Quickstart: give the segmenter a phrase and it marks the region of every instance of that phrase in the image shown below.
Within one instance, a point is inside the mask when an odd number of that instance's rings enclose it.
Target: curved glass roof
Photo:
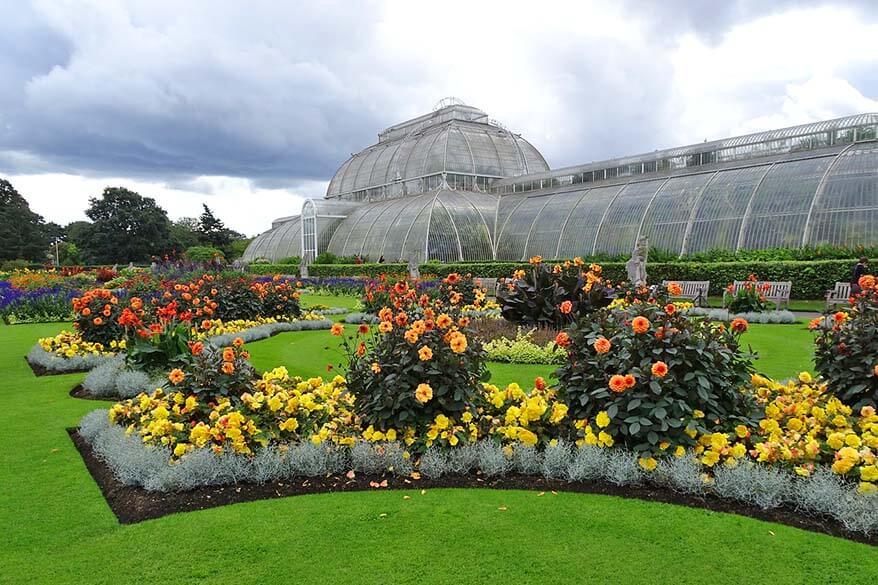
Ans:
[[[491,120],[479,109],[454,103],[431,113],[387,129],[379,135],[379,142],[354,155],[341,166],[332,179],[327,190],[327,198],[344,198],[350,194],[396,183],[444,173],[451,173],[493,178],[511,177],[548,170],[548,165],[537,149],[519,135],[511,132]]]
[[[434,259],[445,261],[479,260],[493,257],[492,237],[494,214],[498,198],[489,194],[439,189],[417,196],[363,205],[355,210],[335,230],[327,248],[329,252],[341,256],[360,255],[374,261],[383,256],[388,262],[413,259],[419,261]]]
[[[592,180],[586,180],[586,170],[574,176],[559,172],[532,172],[533,166],[547,168],[540,154],[523,140],[489,121],[481,110],[456,104],[388,129],[379,135],[379,143],[346,161],[329,187],[337,193],[387,180],[395,172],[416,183],[406,196],[363,203],[344,198],[307,200],[301,216],[277,219],[270,230],[256,237],[243,256],[247,260],[303,256],[303,242],[309,255],[325,251],[344,256],[359,255],[373,259],[426,261],[523,260],[534,255],[557,258],[600,253],[628,254],[639,236],[648,236],[652,247],[679,254],[718,249],[754,249],[821,245],[869,246],[878,244],[878,114],[866,114],[611,161],[639,161],[641,171],[625,174],[622,165],[594,180],[595,164],[575,168],[591,168]],[[527,190],[486,193],[489,183],[473,178],[527,172],[528,176],[494,181],[493,186],[531,185]],[[656,154],[669,157],[655,162]]]
[[[300,216],[292,216],[288,221],[281,223],[276,223],[273,228],[255,237],[249,245],[242,256],[242,260],[249,262],[259,259],[266,259],[272,261],[276,261],[286,258],[296,256],[301,257],[302,253],[301,244],[301,225]]]
[[[694,167],[815,150],[867,140],[874,140],[878,131],[878,113],[869,113],[746,135],[681,147],[659,150],[649,153],[612,159],[532,174],[526,177],[497,180],[490,189],[500,194],[530,191],[577,183],[588,183],[644,174],[660,173]]]
[[[558,258],[599,253],[617,254],[630,252],[639,236],[647,236],[652,247],[680,254],[716,249],[756,249],[827,244],[846,246],[878,244],[878,142],[871,141],[804,157],[786,157],[751,165],[700,172],[678,172],[674,176],[626,181],[611,185],[576,185],[568,188],[501,197],[495,258],[519,261],[535,255]]]

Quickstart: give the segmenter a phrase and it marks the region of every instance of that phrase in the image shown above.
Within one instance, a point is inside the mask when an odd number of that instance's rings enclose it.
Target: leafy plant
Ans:
[[[117,296],[111,290],[98,288],[87,291],[80,297],[76,297],[72,299],[74,314],[74,327],[81,335],[84,340],[94,343],[101,343],[105,346],[109,346],[112,341],[116,341],[122,338],[123,327],[117,322],[122,310]]]
[[[556,373],[560,386],[559,396],[568,404],[572,418],[587,420],[592,436],[604,435],[603,444],[621,443],[637,452],[658,454],[664,449],[678,446],[694,447],[696,435],[735,425],[737,421],[750,421],[753,404],[741,390],[749,380],[752,368],[749,356],[740,349],[739,334],[748,327],[744,320],[733,322],[730,327],[717,326],[705,321],[686,319],[670,305],[664,308],[654,304],[639,303],[622,310],[603,310],[581,318],[568,331],[560,333],[557,341],[568,350],[567,362]]]
[[[601,266],[592,265],[586,270],[584,263],[579,258],[549,267],[537,256],[531,261],[530,269],[517,269],[512,279],[501,285],[497,295],[503,317],[511,322],[542,327],[552,327],[559,329],[571,323],[575,316],[587,314],[609,304],[611,291],[601,279]]]
[[[769,288],[768,284],[759,284],[758,279],[754,274],[750,274],[747,279],[736,291],[734,287],[734,283],[729,284],[723,295],[723,303],[731,313],[762,312],[767,310],[767,305],[765,299],[764,292]]]
[[[480,390],[480,382],[488,377],[484,351],[468,327],[469,319],[459,316],[458,304],[446,305],[423,294],[419,295],[414,287],[404,282],[398,282],[390,289],[388,305],[379,311],[380,322],[375,333],[366,325],[359,326],[355,335],[344,337],[348,366],[348,389],[356,398],[357,411],[367,424],[381,431],[411,427],[423,428],[438,416],[457,417],[474,410],[475,397]],[[334,334],[342,334],[341,325],[335,325]]]
[[[840,311],[827,318],[816,318],[810,326],[817,331],[815,354],[816,370],[825,378],[834,394],[851,407],[878,406],[878,290],[875,277],[867,274],[859,279],[861,292],[853,298],[853,304],[849,312]]]

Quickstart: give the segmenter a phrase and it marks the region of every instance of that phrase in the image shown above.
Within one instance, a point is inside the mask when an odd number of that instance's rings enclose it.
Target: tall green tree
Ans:
[[[210,208],[205,204],[203,204],[203,213],[199,216],[198,227],[199,238],[202,245],[213,247],[222,250],[230,244],[232,237],[222,221],[215,216]]]
[[[44,220],[40,215],[31,211],[27,202],[15,189],[8,180],[0,178],[0,260],[23,259],[39,262],[45,261],[49,243],[49,238]]]
[[[208,246],[221,250],[227,258],[233,253],[232,243],[245,237],[243,235],[226,227],[224,223],[214,215],[211,209],[205,204],[203,204],[203,212],[199,218],[197,230],[199,235],[199,243],[204,246]]]
[[[89,261],[97,263],[120,263],[148,261],[151,257],[162,255],[172,250],[171,223],[165,210],[158,206],[154,200],[124,188],[116,187],[107,187],[100,198],[89,198],[90,205],[85,214],[93,221],[85,231],[82,249]]]
[[[171,226],[171,235],[175,251],[181,253],[190,248],[200,244],[199,222],[198,218],[190,217],[183,217],[173,222]]]

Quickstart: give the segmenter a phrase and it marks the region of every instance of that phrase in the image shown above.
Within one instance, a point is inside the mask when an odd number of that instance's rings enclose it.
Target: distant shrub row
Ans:
[[[824,297],[826,291],[832,289],[837,281],[849,282],[853,260],[822,260],[818,261],[751,261],[702,263],[686,262],[654,262],[646,264],[650,282],[659,282],[663,280],[707,280],[711,282],[710,295],[721,295],[724,288],[734,280],[743,280],[753,273],[762,280],[793,282],[792,299],[819,299]],[[527,262],[485,262],[481,263],[428,263],[420,266],[421,274],[443,277],[454,272],[487,278],[509,277],[515,269],[528,267]],[[309,268],[309,275],[317,277],[335,277],[356,276],[376,278],[382,274],[403,275],[407,274],[407,265],[400,263],[384,264],[371,263],[367,264],[312,264]],[[281,274],[294,275],[298,273],[298,266],[287,264],[251,264],[248,270],[255,274]],[[604,277],[617,282],[626,278],[625,264],[620,262],[602,263]]]

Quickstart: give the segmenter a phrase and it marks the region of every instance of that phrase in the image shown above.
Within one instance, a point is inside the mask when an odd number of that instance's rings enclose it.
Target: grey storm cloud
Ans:
[[[429,106],[416,101],[432,83],[415,64],[376,49],[376,31],[383,9],[375,2],[300,3],[191,1],[187,2],[24,2],[0,0],[0,171],[12,173],[43,172],[48,168],[71,173],[149,178],[181,184],[198,175],[221,175],[250,178],[260,185],[292,185],[327,179],[349,155],[374,142],[377,131]],[[567,46],[555,39],[545,79],[555,79],[556,106],[571,111],[569,123],[557,130],[555,145],[536,144],[556,166],[640,151],[663,142],[673,109],[660,58],[648,50],[602,44]],[[804,2],[700,2],[668,1],[660,3],[625,1],[632,16],[649,23],[650,44],[658,47],[675,33],[693,32],[711,41],[738,22]],[[472,34],[496,34],[488,28],[474,27]],[[491,78],[488,67],[485,83],[506,83]],[[441,39],[425,39],[441,48]],[[475,104],[490,112],[493,104]]]

